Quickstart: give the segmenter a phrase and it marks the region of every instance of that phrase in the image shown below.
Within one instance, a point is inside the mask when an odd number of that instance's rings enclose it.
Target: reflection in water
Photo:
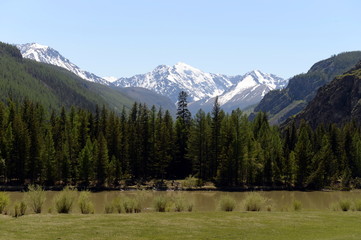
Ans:
[[[164,195],[172,198],[175,197],[182,197],[192,202],[194,206],[193,211],[213,211],[217,210],[219,200],[222,195],[227,194],[235,198],[238,204],[237,210],[241,210],[241,204],[248,192],[232,192],[210,191],[185,191],[181,192],[175,191],[104,191],[104,192],[91,193],[91,199],[95,206],[95,213],[104,213],[105,204],[112,201],[116,197],[137,197],[142,200],[144,211],[152,211],[154,198],[159,195]],[[322,192],[318,191],[310,192],[288,191],[269,191],[265,192],[259,192],[265,197],[271,200],[272,209],[276,211],[290,209],[294,200],[299,200],[302,204],[302,209],[309,210],[324,210],[329,209],[330,205],[342,199],[361,199],[361,191],[354,191],[346,192],[342,191],[328,192]],[[43,208],[43,213],[48,212],[49,208],[52,208],[54,213],[54,207],[53,198],[59,192],[49,191],[47,193],[47,199]],[[25,193],[19,192],[9,192],[12,203],[23,199]],[[80,212],[76,202],[72,212]]]

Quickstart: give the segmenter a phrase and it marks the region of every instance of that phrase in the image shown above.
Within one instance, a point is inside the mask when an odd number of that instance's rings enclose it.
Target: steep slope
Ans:
[[[306,106],[314,97],[319,88],[332,80],[336,76],[342,74],[352,68],[357,62],[361,60],[361,51],[355,51],[353,52],[347,52],[339,54],[325,60],[323,60],[313,65],[307,73],[294,76],[289,82],[288,86],[284,89],[269,92],[255,108],[255,112],[263,111],[269,113],[271,124],[279,124],[286,120],[289,117],[302,111]]]
[[[253,71],[248,73],[243,76],[239,76],[233,77],[233,81],[235,84],[228,89],[222,94],[218,97],[218,101],[221,106],[223,110],[229,112],[237,108],[244,109],[252,105],[259,103],[266,93],[267,93],[271,90],[283,88],[288,81],[271,74],[265,74],[258,70]],[[206,111],[210,111],[212,109],[215,99],[215,97],[191,103],[190,106],[190,111],[195,112],[201,108]]]
[[[11,45],[0,43],[0,100],[6,100],[10,96],[15,99],[19,100],[26,98],[40,103],[50,109],[57,109],[62,106],[68,107],[75,106],[93,111],[97,105],[104,105],[113,110],[120,112],[123,107],[130,108],[134,101],[118,91],[103,85],[83,80],[74,74],[62,68],[48,64],[40,63],[27,59],[23,59],[19,50],[15,47]]]
[[[19,44],[15,46],[20,50],[23,57],[34,60],[40,62],[50,64],[61,67],[68,70],[68,71],[72,72],[81,78],[88,81],[102,84],[109,85],[109,82],[102,78],[95,75],[95,74],[82,70],[77,66],[64,57],[57,51],[50,47],[38,44],[39,43],[29,43],[25,44]]]
[[[220,95],[227,88],[233,84],[226,76],[214,74],[205,73],[200,70],[188,65],[184,63],[178,63],[171,67],[165,65],[161,65],[157,67],[151,72],[134,76],[130,78],[121,78],[113,83],[115,86],[124,87],[142,87],[151,90],[168,97],[175,103],[176,102],[180,91],[185,91],[189,94],[188,102],[196,101],[201,99]]]
[[[295,117],[296,122],[298,122],[302,119],[306,120],[312,127],[316,127],[321,123],[327,124],[330,123],[334,123],[341,124],[352,120],[361,121],[361,61],[356,67],[343,75],[337,77],[330,83],[320,88],[315,97],[300,114]]]

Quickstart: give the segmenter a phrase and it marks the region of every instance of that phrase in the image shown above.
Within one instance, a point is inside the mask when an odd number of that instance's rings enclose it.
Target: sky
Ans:
[[[304,0],[300,1],[286,0],[168,0],[68,0],[57,1],[43,0],[0,0],[0,41],[13,44],[35,42],[52,47],[81,68],[101,76],[129,77],[137,74],[149,72],[160,64],[173,65],[178,62],[183,62],[207,72],[231,75],[243,74],[255,69],[268,73],[272,73],[284,78],[288,78],[308,70],[316,62],[341,52],[361,50],[361,0]]]

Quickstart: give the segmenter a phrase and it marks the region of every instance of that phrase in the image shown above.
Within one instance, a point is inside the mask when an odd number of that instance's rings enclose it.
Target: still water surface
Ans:
[[[185,191],[181,192],[169,191],[105,191],[103,192],[91,193],[91,199],[95,206],[95,213],[104,213],[105,204],[116,197],[140,197],[143,201],[143,211],[152,211],[153,204],[153,200],[156,196],[163,195],[170,197],[182,197],[192,202],[194,206],[193,211],[214,211],[218,210],[218,202],[222,195],[229,195],[236,200],[238,206],[236,210],[242,210],[241,205],[242,202],[248,194],[247,192],[232,192],[210,191]],[[328,210],[332,204],[342,199],[351,199],[349,200],[361,199],[361,190],[347,192],[346,191],[324,192],[318,191],[310,192],[288,191],[272,191],[260,192],[264,197],[270,199],[272,210],[278,211],[281,210],[292,209],[292,204],[295,199],[302,203],[302,208],[306,210]],[[50,207],[54,210],[53,198],[59,192],[53,191],[46,192],[47,199],[43,208],[43,212],[47,212]],[[12,202],[23,200],[24,193],[20,192],[8,192]],[[75,204],[72,212],[79,212],[77,204]]]

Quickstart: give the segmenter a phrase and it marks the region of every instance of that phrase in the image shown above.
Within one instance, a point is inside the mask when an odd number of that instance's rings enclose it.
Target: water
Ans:
[[[95,213],[104,213],[104,208],[107,202],[109,202],[116,197],[140,197],[143,201],[143,212],[152,211],[153,204],[153,200],[156,196],[163,195],[170,197],[182,197],[192,202],[194,206],[193,211],[214,211],[218,210],[218,203],[221,196],[227,194],[234,198],[237,202],[238,206],[236,210],[242,210],[241,203],[245,198],[248,193],[246,192],[232,192],[210,191],[186,191],[182,192],[168,191],[105,191],[103,192],[91,193],[91,199],[95,206]],[[312,192],[286,191],[274,191],[260,192],[264,197],[269,199],[273,210],[277,211],[281,210],[292,209],[292,204],[295,199],[302,203],[302,209],[307,210],[325,210],[329,209],[331,205],[342,199],[351,199],[349,200],[361,199],[361,191],[356,190],[347,192],[343,191],[327,192],[316,191]],[[43,212],[47,213],[50,207],[54,213],[54,205],[53,198],[59,192],[49,191],[45,193],[47,198],[43,208]],[[11,203],[22,200],[25,194],[21,192],[8,192],[11,199]],[[79,212],[76,202],[72,212]]]

